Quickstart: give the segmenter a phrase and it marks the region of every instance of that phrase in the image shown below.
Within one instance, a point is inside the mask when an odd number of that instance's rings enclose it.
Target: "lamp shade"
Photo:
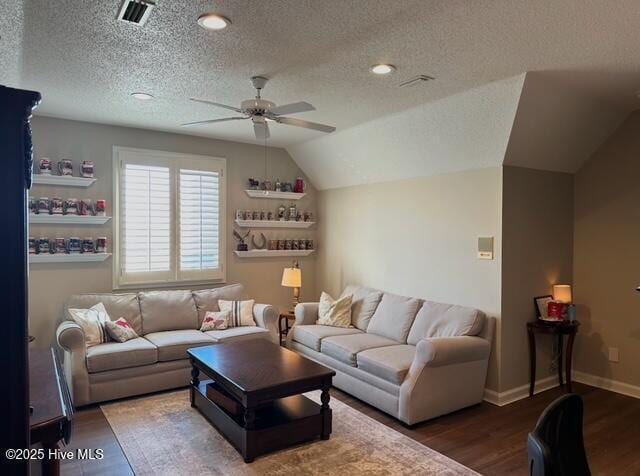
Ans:
[[[302,286],[302,282],[301,269],[296,267],[291,268],[285,268],[283,272],[282,281],[281,285],[287,287],[299,288]]]
[[[566,303],[572,303],[572,289],[571,285],[565,284],[559,284],[553,286],[553,297],[555,301]]]

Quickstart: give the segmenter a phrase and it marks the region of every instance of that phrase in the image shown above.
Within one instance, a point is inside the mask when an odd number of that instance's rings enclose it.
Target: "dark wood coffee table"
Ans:
[[[198,409],[225,437],[242,455],[247,463],[252,462],[256,456],[317,438],[328,439],[331,432],[331,415],[329,390],[335,371],[261,338],[247,341],[226,343],[187,350],[192,365],[190,394],[192,406]],[[321,389],[321,404],[316,404],[301,393]],[[200,371],[206,376],[207,380],[200,380]]]

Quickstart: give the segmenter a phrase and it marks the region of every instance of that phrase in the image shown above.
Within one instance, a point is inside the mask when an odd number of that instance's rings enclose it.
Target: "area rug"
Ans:
[[[328,441],[319,440],[260,457],[250,464],[245,464],[241,456],[196,409],[190,408],[188,390],[172,392],[122,401],[101,406],[133,470],[138,476],[153,475],[279,475],[313,476],[329,475],[472,475],[476,473],[443,455],[395,431],[335,399],[330,400],[333,413],[333,433]],[[312,392],[306,395],[319,403],[319,392]]]

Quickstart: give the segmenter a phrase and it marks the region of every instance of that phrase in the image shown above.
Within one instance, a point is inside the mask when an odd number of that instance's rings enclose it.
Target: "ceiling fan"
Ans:
[[[182,124],[182,126],[189,126],[239,120],[252,119],[256,139],[268,139],[270,135],[267,121],[272,121],[277,123],[310,129],[328,133],[335,131],[336,127],[283,116],[287,114],[293,114],[315,110],[314,106],[306,102],[299,102],[278,106],[272,102],[261,98],[261,92],[269,79],[259,76],[255,76],[249,79],[257,91],[255,99],[243,100],[239,108],[203,99],[189,98],[193,101],[211,105],[234,111],[243,115],[232,117],[199,121]]]

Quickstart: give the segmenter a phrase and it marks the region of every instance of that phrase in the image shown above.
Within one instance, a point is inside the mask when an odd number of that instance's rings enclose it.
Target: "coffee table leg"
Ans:
[[[195,407],[195,390],[199,385],[200,382],[199,377],[199,370],[192,361],[191,379],[190,396],[191,407]]]
[[[321,404],[322,426],[321,438],[325,440],[329,439],[332,429],[332,425],[331,418],[332,420],[331,411],[329,404],[330,400],[329,385],[325,384],[322,389],[321,398]]]

